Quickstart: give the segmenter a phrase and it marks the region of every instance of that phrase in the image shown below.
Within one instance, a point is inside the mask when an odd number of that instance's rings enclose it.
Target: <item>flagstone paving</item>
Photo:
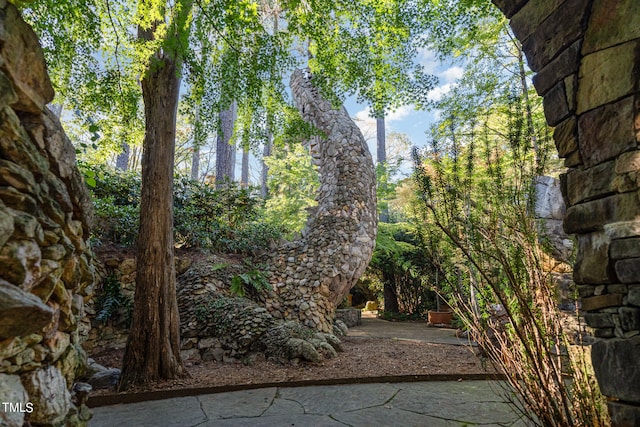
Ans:
[[[89,425],[93,427],[131,426],[167,427],[282,426],[310,427],[331,426],[434,426],[526,426],[531,425],[522,419],[509,403],[509,393],[502,389],[504,383],[497,381],[431,381],[426,382],[361,384],[295,387],[274,387],[108,406],[93,409],[94,416]]]

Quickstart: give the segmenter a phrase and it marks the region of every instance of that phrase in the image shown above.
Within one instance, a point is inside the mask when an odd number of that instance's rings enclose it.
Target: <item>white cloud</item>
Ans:
[[[354,121],[361,131],[366,140],[376,137],[376,119],[370,116],[370,107],[366,107],[366,108],[357,112],[354,117]],[[411,114],[415,111],[412,106],[405,105],[400,107],[393,111],[388,112],[385,117],[385,124],[388,131],[393,129],[391,125],[394,122],[401,122],[407,118]]]
[[[413,112],[416,111],[410,106],[406,105],[400,107],[395,110],[388,113],[385,118],[387,122],[399,121],[403,120]]]
[[[439,86],[430,91],[428,95],[428,99],[432,101],[439,101],[442,97],[444,95],[450,91],[453,85],[453,83],[448,83],[441,86]]]
[[[464,71],[461,67],[453,66],[438,74],[443,81],[447,83],[451,83],[459,79],[463,76]]]
[[[370,116],[370,108],[366,107],[365,109],[357,112],[354,117],[354,121],[361,131],[366,140],[375,139],[376,131],[376,119]]]
[[[423,66],[426,73],[431,74],[435,74],[439,64],[439,62],[436,58],[434,52],[426,48],[419,48],[417,58],[419,64]]]

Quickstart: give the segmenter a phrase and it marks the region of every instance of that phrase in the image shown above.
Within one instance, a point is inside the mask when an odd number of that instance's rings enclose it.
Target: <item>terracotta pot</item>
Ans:
[[[428,310],[428,322],[432,325],[444,325],[451,326],[453,318],[453,311],[447,310],[449,311],[442,311]]]

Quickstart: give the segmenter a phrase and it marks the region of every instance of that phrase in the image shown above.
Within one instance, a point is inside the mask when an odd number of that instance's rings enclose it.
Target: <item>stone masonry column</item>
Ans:
[[[555,128],[554,137],[558,152],[569,169],[562,177],[563,194],[568,207],[564,223],[565,232],[578,236],[578,252],[574,273],[587,323],[594,328],[597,340],[592,349],[593,364],[601,391],[611,399],[608,404],[613,426],[640,426],[640,93],[640,0],[492,0],[510,19],[512,30],[521,42],[531,68],[537,73],[533,80],[536,90],[543,98],[547,122]]]
[[[269,265],[270,280],[274,290],[264,301],[265,305],[274,316],[296,321],[322,332],[331,332],[335,309],[365,270],[372,256],[377,231],[376,190],[375,168],[363,136],[344,108],[335,108],[313,84],[313,77],[308,70],[297,70],[292,74],[291,85],[293,99],[303,118],[321,131],[323,135],[312,137],[308,144],[320,177],[320,187],[316,197],[319,205],[311,211],[304,230],[298,239],[280,246],[274,253],[268,255],[265,263]]]

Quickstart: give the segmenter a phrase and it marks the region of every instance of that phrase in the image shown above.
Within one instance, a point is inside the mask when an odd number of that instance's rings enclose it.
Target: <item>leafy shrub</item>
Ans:
[[[112,203],[119,206],[139,206],[140,200],[141,182],[141,178],[138,173],[130,171],[121,171],[102,166],[92,166],[93,176],[95,180],[95,185],[90,189],[94,199],[112,199]]]
[[[247,293],[253,296],[262,291],[267,290],[273,290],[268,280],[266,272],[260,271],[261,265],[254,265],[249,261],[245,260],[245,262],[250,269],[246,272],[237,275],[232,278],[230,291],[240,297],[244,297]]]
[[[131,320],[132,306],[133,302],[131,298],[123,294],[121,285],[114,274],[106,277],[103,282],[101,292],[98,296],[95,303],[96,315],[96,320],[100,322],[105,323],[109,320],[117,318],[116,316],[124,314],[125,318],[125,326],[128,327]]]
[[[418,245],[418,238],[410,225],[406,223],[379,223],[376,245],[370,265],[365,275],[378,292],[382,291],[382,285],[390,287],[392,292],[396,295],[399,311],[406,314],[419,316],[435,306],[435,295],[431,288],[435,269],[429,258],[424,257],[423,252]],[[390,304],[385,300],[385,307],[389,313]]]
[[[120,205],[116,204],[114,196],[109,196],[105,198],[94,198],[95,216],[95,221],[96,225],[93,232],[94,238],[99,242],[110,242],[125,246],[130,246],[134,245],[137,238],[139,223],[139,209],[138,205]]]
[[[308,208],[318,205],[315,199],[319,184],[318,172],[314,166],[308,149],[301,144],[298,144],[281,153],[265,158],[265,161],[269,167],[269,197],[265,205],[264,217],[266,222],[275,228],[279,228],[283,233],[290,237],[304,228],[308,217]]]
[[[177,246],[206,248],[221,252],[242,253],[254,253],[268,248],[271,243],[280,238],[281,233],[276,225],[270,225],[258,220],[260,199],[249,189],[241,189],[238,184],[230,182],[218,188],[182,177],[176,177],[174,183],[174,237]],[[141,183],[139,174],[131,172],[122,172],[103,167],[94,167],[91,171],[95,181],[95,186],[91,188],[96,214],[96,226],[93,232],[98,244],[102,242],[109,242],[125,246],[132,246],[136,241],[139,224],[139,212]]]

